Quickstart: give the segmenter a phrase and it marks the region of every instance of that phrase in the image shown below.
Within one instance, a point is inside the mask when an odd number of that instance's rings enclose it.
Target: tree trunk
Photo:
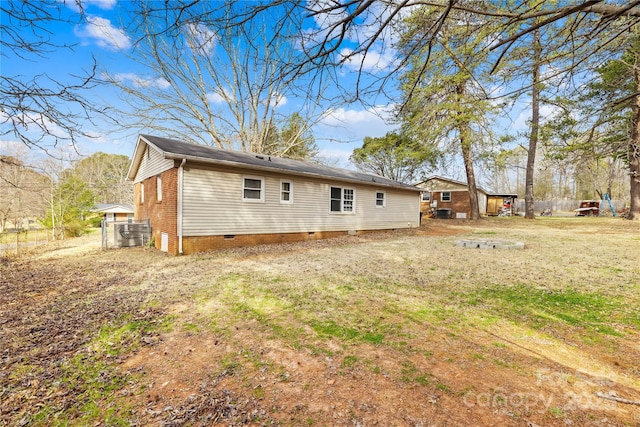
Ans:
[[[463,158],[466,174],[470,204],[470,219],[480,219],[479,204],[477,193],[477,189],[471,151],[470,142],[464,139],[469,137],[468,132],[466,135],[461,132],[460,138],[461,142]],[[460,126],[468,126],[468,124]]]
[[[479,205],[477,193],[477,189],[474,171],[471,146],[472,146],[470,126],[468,119],[464,118],[465,114],[459,110],[457,114],[459,118],[457,125],[459,133],[460,142],[467,181],[470,205],[470,219],[480,219]],[[465,95],[465,91],[466,81],[457,85],[456,90],[459,101],[462,102]]]
[[[630,209],[628,219],[640,221],[640,96],[636,96],[633,108],[632,128],[631,137],[629,143],[629,158],[630,180]],[[637,67],[634,72],[634,77],[637,90],[640,90],[640,72]]]
[[[540,62],[541,52],[540,35],[538,30],[534,31],[533,50],[532,85],[532,107],[531,130],[529,140],[525,184],[525,218],[532,219],[535,217],[534,206],[534,184],[535,162],[536,153],[539,134],[539,128],[540,114],[539,116],[540,102],[539,96],[540,88]]]

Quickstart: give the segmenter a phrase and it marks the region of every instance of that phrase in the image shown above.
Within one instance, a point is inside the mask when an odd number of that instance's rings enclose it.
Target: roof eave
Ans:
[[[131,181],[135,180],[135,176],[136,176],[142,160],[145,150],[145,146],[150,146],[162,154],[164,158],[167,158],[167,153],[162,150],[154,144],[144,137],[144,135],[139,135],[134,152],[134,154],[127,175],[127,180]]]
[[[175,160],[180,160],[185,159],[189,161],[201,163],[221,165],[225,166],[240,167],[247,169],[251,169],[282,173],[285,172],[292,175],[309,177],[327,179],[344,182],[363,184],[367,184],[380,187],[391,188],[403,190],[421,192],[422,190],[416,187],[399,185],[397,186],[374,181],[369,182],[362,180],[336,177],[308,172],[302,172],[293,170],[283,169],[276,166],[263,166],[225,160],[213,159],[176,153],[163,152],[164,158]]]
[[[165,151],[161,149],[142,135],[139,135],[130,167],[126,177],[130,181],[134,181],[139,168],[145,151],[146,146],[150,146],[162,155],[163,158],[173,160],[186,160],[192,162],[246,168],[244,169],[261,170],[279,173],[287,173],[292,175],[309,177],[361,184],[366,184],[378,187],[391,188],[400,190],[420,192],[424,190],[411,185],[393,185],[372,180],[371,182],[359,179],[352,179],[345,177],[336,177],[328,175],[310,172],[304,172],[287,169],[283,169],[277,166],[264,165],[264,166],[234,161],[214,159],[210,158]]]

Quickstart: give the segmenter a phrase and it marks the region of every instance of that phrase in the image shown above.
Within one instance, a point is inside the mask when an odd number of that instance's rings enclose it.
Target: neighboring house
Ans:
[[[420,210],[423,215],[432,215],[438,218],[471,218],[470,201],[467,184],[462,182],[437,176],[433,176],[415,185],[423,190],[420,205]],[[478,186],[477,192],[480,215],[498,215],[502,213],[511,214],[517,194],[492,194]]]
[[[115,204],[96,204],[91,211],[101,214],[107,222],[124,221],[132,221],[134,216],[134,209],[133,205]]]
[[[224,150],[141,134],[137,143],[127,178],[134,181],[135,220],[150,220],[156,247],[171,254],[188,254],[210,249],[259,244],[317,239],[372,230],[383,230],[419,227],[420,189],[377,176],[288,159]]]

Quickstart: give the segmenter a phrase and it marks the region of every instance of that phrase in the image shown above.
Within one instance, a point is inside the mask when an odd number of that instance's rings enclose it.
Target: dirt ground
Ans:
[[[636,225],[616,226],[611,222],[575,227],[560,222],[531,227],[520,222],[431,221],[418,230],[368,234],[321,241],[228,250],[184,257],[172,257],[148,248],[101,251],[94,235],[35,250],[24,256],[0,259],[0,426],[27,425],[104,425],[207,426],[211,425],[460,426],[640,426],[640,331],[627,325],[614,325],[619,335],[593,335],[600,341],[585,346],[574,327],[565,330],[533,329],[510,319],[486,317],[475,307],[472,313],[430,313],[424,318],[409,319],[387,302],[350,296],[346,306],[327,300],[320,312],[357,309],[369,316],[366,305],[385,307],[373,322],[403,326],[386,334],[395,338],[380,343],[373,332],[362,339],[348,337],[350,328],[324,337],[307,317],[306,305],[283,310],[275,296],[280,292],[293,300],[285,285],[271,287],[263,294],[244,294],[221,282],[236,283],[263,276],[277,284],[286,272],[304,282],[305,272],[318,275],[323,267],[360,274],[359,266],[380,265],[381,260],[406,266],[406,272],[388,271],[388,278],[421,287],[428,267],[416,265],[412,249],[430,248],[463,257],[449,260],[452,265],[464,263],[466,254],[450,249],[457,236],[492,236],[496,228],[507,236],[523,236],[533,257],[537,256],[541,233],[579,241],[594,234],[625,238],[639,251],[612,263],[622,281],[620,294],[639,292],[640,234]],[[476,262],[470,258],[458,275],[490,263],[526,268],[515,251],[495,252]],[[416,299],[406,286],[397,292],[397,308]],[[357,280],[343,276],[337,290],[357,288]],[[139,326],[129,335],[112,332],[124,324]],[[254,303],[254,312],[227,299]],[[595,267],[587,262],[576,274]],[[360,323],[371,321],[363,314]]]

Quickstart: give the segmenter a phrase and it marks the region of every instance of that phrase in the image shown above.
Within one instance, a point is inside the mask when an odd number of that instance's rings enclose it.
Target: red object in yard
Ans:
[[[597,216],[599,213],[599,207],[600,201],[594,200],[582,200],[578,208],[574,210],[576,216]]]

